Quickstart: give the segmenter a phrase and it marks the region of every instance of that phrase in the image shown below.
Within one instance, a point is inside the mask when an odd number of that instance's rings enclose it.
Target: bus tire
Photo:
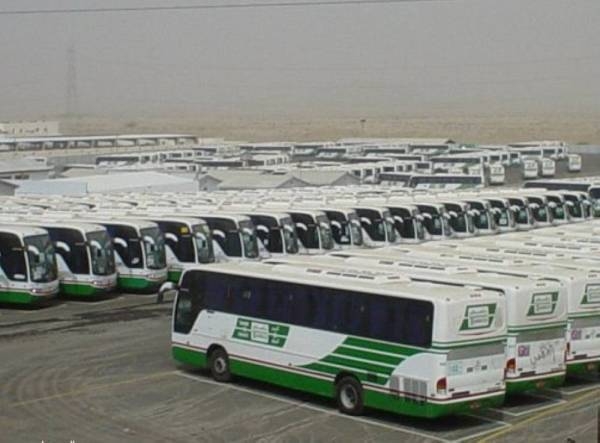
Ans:
[[[339,411],[342,413],[355,416],[362,414],[364,409],[363,396],[363,389],[361,384],[354,376],[344,376],[336,383],[336,398]]]
[[[222,348],[217,348],[212,351],[209,356],[209,367],[211,375],[215,381],[222,382],[229,382],[232,378],[230,370],[229,359],[227,352]]]

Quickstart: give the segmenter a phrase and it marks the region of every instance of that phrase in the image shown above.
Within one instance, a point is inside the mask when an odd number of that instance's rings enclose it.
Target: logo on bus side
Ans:
[[[479,305],[467,306],[460,328],[461,331],[489,328],[494,320],[496,309],[496,304],[487,304],[483,305]]]
[[[284,347],[289,331],[289,326],[287,326],[254,320],[239,318],[237,321],[233,334],[233,338],[271,346],[280,347]]]
[[[533,294],[527,315],[528,316],[544,315],[548,315],[554,313],[558,299],[558,292],[554,292],[548,293]]]
[[[600,284],[590,284],[586,286],[585,293],[581,303],[584,304],[595,304],[600,303]]]

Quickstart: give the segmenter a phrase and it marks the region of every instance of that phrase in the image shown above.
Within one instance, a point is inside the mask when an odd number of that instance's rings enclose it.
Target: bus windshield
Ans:
[[[361,220],[362,227],[363,227],[373,241],[382,242],[386,242],[387,221],[384,219],[379,211],[372,209],[357,209],[356,211]]]
[[[328,250],[333,249],[334,245],[333,237],[330,223],[328,219],[325,215],[318,215],[316,219],[321,240],[321,245],[322,249]]]
[[[352,239],[352,245],[357,246],[362,246],[364,242],[363,240],[362,229],[359,218],[355,213],[348,214],[348,223],[350,228]]]
[[[150,228],[145,228],[140,230],[141,236],[143,241],[146,258],[147,267],[150,269],[162,269],[166,267],[166,259],[165,242],[164,237],[158,227],[154,227]]]
[[[243,246],[244,250],[244,254],[246,258],[257,258],[259,255],[258,241],[255,228],[251,221],[247,220],[244,220],[239,223],[240,229],[240,233]]]
[[[203,224],[192,225],[192,233],[193,233],[198,263],[211,263],[215,262],[215,258],[212,237],[209,227]]]
[[[299,252],[298,238],[296,230],[293,221],[290,217],[285,217],[280,220],[281,225],[282,229],[285,251],[290,254],[295,254]]]
[[[25,237],[24,242],[29,263],[30,278],[32,282],[41,283],[51,282],[57,280],[57,268],[54,249],[50,237],[47,235],[40,235]]]
[[[382,213],[387,241],[390,243],[396,242],[397,237],[397,233],[395,227],[394,220],[389,210],[387,210]]]
[[[347,220],[345,215],[340,211],[326,211],[326,214],[330,221],[331,228],[333,237],[336,243],[340,245],[352,245],[351,223]]]
[[[102,275],[102,276],[114,274],[116,271],[114,255],[114,248],[112,242],[112,240],[106,231],[95,231],[86,234],[87,241],[90,249],[92,273],[96,275]]]
[[[575,196],[567,195],[566,194],[565,199],[567,202],[567,206],[569,209],[569,213],[572,217],[577,218],[581,218],[583,217],[582,206],[579,200]]]

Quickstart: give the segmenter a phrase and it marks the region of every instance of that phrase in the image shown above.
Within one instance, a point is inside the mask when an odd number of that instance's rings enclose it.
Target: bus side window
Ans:
[[[390,338],[388,332],[392,326],[389,320],[390,310],[390,306],[385,297],[374,296],[370,303],[370,310],[369,314],[370,318],[369,327],[369,336],[375,339],[383,340],[387,340]]]
[[[207,309],[215,311],[225,311],[227,292],[227,286],[223,277],[218,274],[207,274],[205,282],[206,301]]]
[[[404,338],[406,343],[412,344],[418,346],[427,347],[431,345],[433,317],[433,308],[430,302],[414,301],[409,303],[406,312],[406,319],[407,329],[405,330],[406,334]]]
[[[314,296],[312,293],[312,288],[305,285],[290,285],[295,289],[291,292],[291,297],[289,298],[290,306],[288,307],[290,315],[290,323],[302,326],[311,327],[313,322],[314,312]]]
[[[312,288],[313,302],[313,306],[312,325],[314,328],[327,330],[331,328],[330,315],[330,309],[331,301],[330,290],[322,288],[316,287]]]
[[[266,282],[266,292],[267,294],[265,306],[265,318],[277,322],[288,323],[288,305],[287,301],[289,289],[288,288],[292,285],[276,281],[270,280]]]
[[[347,333],[360,336],[369,336],[368,323],[369,325],[369,308],[368,310],[369,301],[368,297],[372,297],[356,293],[349,293],[347,297],[345,297],[345,320],[344,324]]]

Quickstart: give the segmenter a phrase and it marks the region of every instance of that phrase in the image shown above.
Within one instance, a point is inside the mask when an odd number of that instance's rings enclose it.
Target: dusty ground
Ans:
[[[515,112],[509,115],[413,115],[346,117],[293,117],[259,118],[221,115],[199,115],[169,116],[138,118],[134,117],[113,118],[99,117],[67,118],[62,123],[63,132],[77,134],[155,132],[181,132],[197,134],[206,137],[223,137],[230,140],[258,141],[273,140],[330,140],[345,137],[449,137],[463,142],[496,143],[537,139],[557,139],[575,143],[600,143],[600,114],[558,114],[532,115]],[[366,121],[361,123],[363,117]]]

